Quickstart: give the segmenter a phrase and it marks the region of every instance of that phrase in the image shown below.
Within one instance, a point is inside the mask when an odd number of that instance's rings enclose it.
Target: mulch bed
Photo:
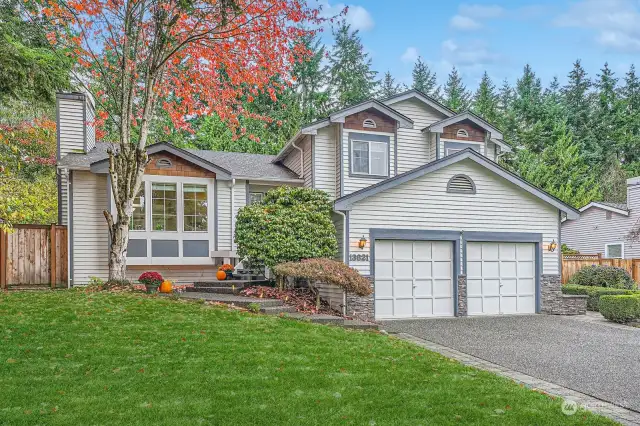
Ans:
[[[320,308],[316,310],[316,297],[309,289],[303,288],[285,289],[281,290],[275,287],[261,286],[245,287],[239,294],[247,297],[253,297],[282,300],[287,305],[294,306],[298,312],[309,314],[325,314],[342,316],[341,313],[330,308],[327,302],[321,300]]]

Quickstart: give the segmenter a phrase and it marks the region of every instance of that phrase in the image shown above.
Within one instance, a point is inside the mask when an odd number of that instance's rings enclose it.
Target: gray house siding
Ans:
[[[633,186],[628,188],[627,197],[627,202],[630,207],[630,214],[626,216],[613,212],[607,220],[607,211],[597,207],[592,207],[582,212],[580,218],[576,220],[567,220],[562,223],[562,242],[571,248],[579,251],[584,254],[600,254],[605,255],[605,244],[624,242],[624,258],[640,258],[640,242],[625,241],[626,236],[633,226],[637,224],[640,217],[640,210],[635,206],[640,206],[640,188]]]

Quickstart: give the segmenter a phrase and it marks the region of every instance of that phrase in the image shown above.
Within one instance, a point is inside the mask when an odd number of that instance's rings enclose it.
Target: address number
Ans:
[[[350,261],[362,261],[364,262],[369,261],[369,254],[350,254]]]

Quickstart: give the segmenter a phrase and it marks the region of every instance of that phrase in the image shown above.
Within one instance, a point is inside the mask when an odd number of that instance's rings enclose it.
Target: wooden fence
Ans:
[[[594,255],[587,255],[580,254],[576,255],[562,255],[562,283],[566,284],[572,275],[585,266],[598,265],[613,266],[622,268],[628,271],[632,277],[637,283],[640,279],[640,259],[613,259],[603,258],[600,254]]]
[[[53,288],[57,286],[66,287],[68,276],[68,265],[67,230],[66,226],[54,225],[15,225],[12,232],[0,231],[0,290],[12,285],[49,285]]]

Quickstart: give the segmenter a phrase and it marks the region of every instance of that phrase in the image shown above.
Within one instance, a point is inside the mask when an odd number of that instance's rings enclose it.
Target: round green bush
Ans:
[[[603,266],[591,265],[583,268],[576,272],[569,280],[569,284],[600,287],[627,289],[637,289],[636,283],[625,269],[611,266]]]
[[[336,230],[331,217],[332,207],[328,194],[323,191],[309,188],[282,186],[267,192],[262,202],[242,207],[237,216],[235,230],[235,239],[238,255],[243,258],[248,258],[250,263],[261,263],[271,268],[280,263],[312,258],[334,258],[337,254]]]
[[[607,320],[620,323],[626,323],[631,321],[640,319],[640,296],[636,295],[620,295],[616,296],[610,295],[600,296],[599,306],[600,312]]]

